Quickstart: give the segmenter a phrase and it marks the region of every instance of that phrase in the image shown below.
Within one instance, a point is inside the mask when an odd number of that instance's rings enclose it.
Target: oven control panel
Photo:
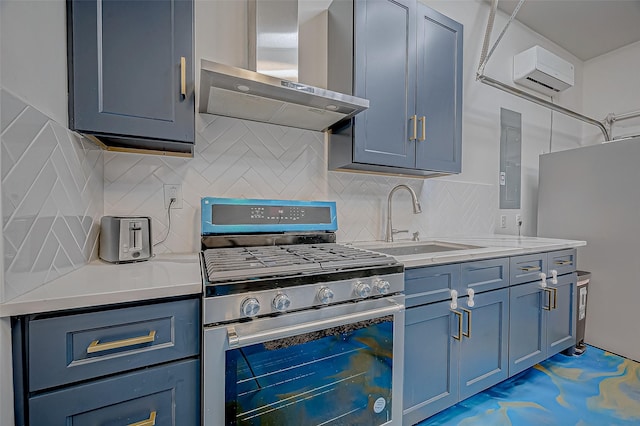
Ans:
[[[203,298],[204,324],[214,324],[261,316],[286,313],[290,311],[327,306],[351,301],[355,302],[376,297],[383,297],[404,292],[404,273],[399,273],[303,285],[278,289],[273,289]]]
[[[239,199],[207,197],[201,199],[201,235],[227,234],[273,232],[312,231],[337,231],[336,202],[325,201],[279,200],[249,199]]]

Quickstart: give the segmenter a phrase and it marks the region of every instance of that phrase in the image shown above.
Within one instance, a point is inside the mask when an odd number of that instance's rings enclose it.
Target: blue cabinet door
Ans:
[[[531,282],[510,288],[509,313],[509,376],[516,374],[546,359],[546,343],[547,317],[544,312],[550,307],[546,305],[547,301],[543,296],[543,291],[539,282]]]
[[[463,50],[463,25],[418,2],[417,45],[417,83],[416,114],[418,118],[416,165],[417,169],[457,173],[461,172],[462,128],[462,84]]]
[[[179,361],[122,375],[114,376],[98,381],[94,381],[41,394],[29,399],[29,408],[30,424],[39,426],[56,425],[72,425],[77,426],[145,424],[163,426],[200,425],[200,365],[199,360],[191,360]]]
[[[193,0],[124,1],[120,0],[77,0],[69,2],[69,114],[70,128],[86,133],[117,137],[152,138],[161,141],[174,141],[192,144],[195,140],[194,118],[195,110],[193,59]],[[183,72],[185,91],[183,96]],[[184,70],[181,62],[184,57]]]
[[[354,162],[409,168],[415,167],[415,141],[411,139],[413,130],[413,117],[415,109],[415,49],[416,37],[415,0],[381,0],[375,1],[355,0],[355,52],[354,95],[368,99],[371,107],[355,117],[354,138]]]
[[[406,309],[405,319],[404,378],[403,401],[403,424],[412,425],[458,402],[458,368],[459,346],[458,341],[453,338],[458,332],[458,317],[452,314],[449,301],[445,301]]]
[[[468,306],[468,297],[460,299],[459,307],[468,310],[463,312],[463,328],[464,334],[460,343],[459,386],[459,400],[464,399],[491,386],[504,380],[508,377],[509,288],[499,289],[474,296],[474,307]]]
[[[558,277],[558,284],[549,286],[552,290],[552,305],[551,310],[547,312],[548,319],[547,324],[547,340],[546,346],[547,358],[563,350],[575,345],[576,338],[575,331],[576,327],[575,302],[575,296],[577,277],[576,273],[572,273]]]

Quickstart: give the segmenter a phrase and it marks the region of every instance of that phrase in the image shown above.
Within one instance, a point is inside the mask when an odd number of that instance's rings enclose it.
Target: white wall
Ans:
[[[640,110],[640,48],[640,41],[584,62],[584,92],[583,107],[586,114],[599,120],[604,119],[609,113],[622,114]],[[640,134],[640,118],[634,118],[615,123],[612,136],[617,137]],[[600,132],[591,126],[584,126],[585,144],[601,143],[603,139]]]
[[[16,95],[60,124],[67,126],[67,85],[66,62],[66,6],[64,0],[1,0],[0,5],[0,16],[3,34],[2,41],[2,86],[8,88]]]

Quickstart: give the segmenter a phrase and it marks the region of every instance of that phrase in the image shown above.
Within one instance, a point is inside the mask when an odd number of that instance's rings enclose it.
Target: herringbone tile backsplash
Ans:
[[[81,267],[97,255],[97,238],[99,231],[99,220],[103,213],[103,153],[95,145],[53,121],[36,109],[2,89],[1,99],[2,201],[5,284],[4,300],[10,300],[62,275]]]
[[[413,215],[408,193],[401,191],[394,195],[393,208],[394,228],[418,231],[423,238],[429,237],[493,233],[497,207],[497,188],[491,185],[463,183],[438,179],[411,179],[354,173],[328,172],[325,135],[321,133],[204,114],[197,117],[197,140],[195,157],[190,159],[106,152],[105,157],[104,177],[105,215],[144,215],[153,217],[154,241],[159,241],[167,235],[168,216],[164,206],[163,184],[182,184],[183,209],[171,209],[171,230],[165,242],[157,247],[155,252],[191,252],[199,250],[200,218],[200,200],[203,196],[317,200],[332,200],[337,202],[338,220],[338,240],[342,242],[375,240],[384,238],[388,192],[397,184],[406,183],[415,189],[420,198],[424,213]],[[410,238],[408,234],[400,234],[399,238]]]
[[[97,256],[98,248],[99,219],[103,215],[144,215],[153,217],[153,241],[159,241],[167,235],[169,221],[164,205],[163,184],[182,184],[183,208],[171,210],[171,230],[165,242],[155,248],[156,252],[193,252],[199,250],[200,218],[200,198],[205,196],[317,200],[333,200],[337,202],[338,218],[338,240],[342,242],[384,239],[387,195],[396,184],[405,183],[417,190],[424,212],[413,216],[409,195],[405,192],[396,192],[393,203],[394,227],[420,233],[421,238],[493,233],[497,207],[497,190],[495,186],[434,179],[414,179],[328,171],[325,137],[323,133],[295,129],[223,117],[200,115],[196,117],[197,135],[196,152],[192,159],[133,154],[102,152],[87,140],[50,119],[36,109],[3,89],[1,97],[2,200],[5,278],[4,300],[8,301],[60,276],[81,267]],[[401,234],[396,238],[409,238],[410,234]]]

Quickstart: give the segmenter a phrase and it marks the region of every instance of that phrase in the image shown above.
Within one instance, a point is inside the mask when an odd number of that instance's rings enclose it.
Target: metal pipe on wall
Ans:
[[[488,54],[487,53],[490,35],[493,27],[498,0],[492,0],[491,7],[484,38],[478,70],[476,76],[476,80],[542,106],[595,126],[599,128],[603,134],[606,142],[610,140],[610,129],[613,121],[609,122],[607,117],[608,129],[604,123],[553,103],[549,101],[491,78],[484,75],[484,69],[491,55],[494,51],[525,0],[520,0],[498,38],[492,47]],[[640,117],[640,110],[638,112]]]
[[[609,132],[603,123],[590,117],[585,116],[574,111],[533,95],[521,90],[486,76],[482,75],[478,75],[477,80],[483,83],[537,104],[539,105],[561,113],[589,124],[591,124],[599,128],[605,137],[605,141],[609,141],[610,137]]]

